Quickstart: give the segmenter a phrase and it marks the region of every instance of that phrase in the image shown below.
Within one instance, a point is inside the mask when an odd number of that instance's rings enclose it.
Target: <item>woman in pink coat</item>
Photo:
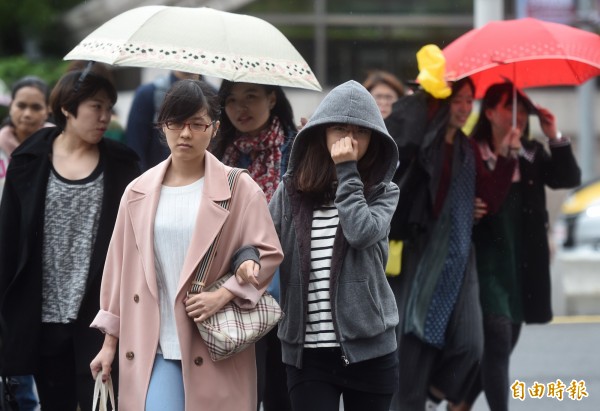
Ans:
[[[256,376],[254,346],[224,360],[213,363],[195,324],[209,317],[230,301],[247,308],[255,305],[282,259],[282,253],[263,192],[245,172],[240,176],[228,212],[217,203],[231,197],[227,176],[228,168],[205,150],[217,132],[219,110],[213,93],[197,80],[183,80],[174,84],[166,96],[158,119],[171,153],[170,157],[132,182],[123,195],[107,258],[102,285],[100,311],[91,326],[106,333],[104,345],[90,366],[94,377],[101,371],[103,380],[108,378],[113,360],[119,345],[119,409],[126,411],[159,410],[181,411],[254,410],[256,403]],[[186,298],[196,267],[219,231],[223,230],[216,255],[208,274],[207,283],[211,283],[232,269],[236,274],[217,291],[202,293]]]

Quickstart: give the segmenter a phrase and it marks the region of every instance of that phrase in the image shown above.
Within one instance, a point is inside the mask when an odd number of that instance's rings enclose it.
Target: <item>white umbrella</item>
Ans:
[[[321,91],[321,87],[309,66],[290,42],[279,30],[269,23],[256,17],[226,12],[203,7],[196,8],[161,6],[146,6],[127,11],[109,20],[85,38],[70,52],[65,56],[64,60],[91,60],[113,65],[160,68],[196,73],[234,81],[294,87]]]

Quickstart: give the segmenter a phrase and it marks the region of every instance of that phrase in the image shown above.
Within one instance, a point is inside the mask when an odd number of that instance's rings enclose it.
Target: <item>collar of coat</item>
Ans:
[[[209,152],[205,152],[204,196],[212,201],[217,202],[229,199],[231,195],[227,179],[227,175],[229,168],[223,164],[213,155]],[[136,193],[143,195],[149,194],[161,189],[163,180],[166,172],[172,161],[172,157],[171,156],[139,177],[132,185],[131,190]]]

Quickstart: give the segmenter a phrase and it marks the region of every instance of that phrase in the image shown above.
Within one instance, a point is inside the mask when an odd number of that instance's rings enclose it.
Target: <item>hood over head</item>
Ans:
[[[382,139],[383,143],[375,166],[379,170],[374,170],[378,182],[389,183],[392,179],[398,163],[398,150],[396,144],[388,132],[378,106],[369,91],[356,81],[350,80],[332,89],[321,102],[308,122],[297,135],[294,141],[288,166],[287,174],[293,174],[294,167],[303,151],[302,147],[306,147],[305,139],[324,137],[324,127],[329,124],[338,123],[354,125],[371,129],[373,131],[371,139],[376,138]]]

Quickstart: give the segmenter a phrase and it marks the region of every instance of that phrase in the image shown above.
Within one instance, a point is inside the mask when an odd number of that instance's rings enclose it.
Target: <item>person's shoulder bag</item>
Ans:
[[[277,301],[266,291],[261,297],[254,308],[246,309],[240,307],[232,301],[228,303],[208,319],[196,324],[201,336],[206,344],[212,360],[217,361],[225,359],[245,349],[268,333],[282,318],[283,313]],[[212,284],[205,288],[206,277],[215,255],[217,246],[221,233],[220,231],[199,264],[189,294],[195,294],[207,291],[215,291],[223,285],[234,273],[227,273]],[[232,168],[228,174],[228,180],[233,198],[236,184],[241,173],[247,171],[239,168]],[[224,200],[220,204],[223,208],[228,209],[230,204],[230,200]]]

